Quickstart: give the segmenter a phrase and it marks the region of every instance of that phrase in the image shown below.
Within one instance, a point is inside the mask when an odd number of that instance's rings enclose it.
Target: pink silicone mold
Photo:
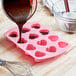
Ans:
[[[57,35],[53,32],[49,30],[49,29],[42,25],[38,23],[28,23],[26,24],[25,24],[22,30],[22,43],[18,43],[19,35],[18,28],[16,27],[12,29],[5,33],[6,38],[13,42],[13,43],[17,45],[17,47],[21,48],[24,52],[25,50],[25,54],[29,55],[34,58],[35,61],[38,62],[43,61],[43,60],[57,56],[63,53],[70,48],[71,45],[64,41],[61,37]]]

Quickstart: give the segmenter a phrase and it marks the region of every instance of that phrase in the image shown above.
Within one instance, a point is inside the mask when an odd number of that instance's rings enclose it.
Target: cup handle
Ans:
[[[34,14],[37,8],[37,0],[36,1],[36,6],[34,11],[29,18],[26,19],[29,20]]]

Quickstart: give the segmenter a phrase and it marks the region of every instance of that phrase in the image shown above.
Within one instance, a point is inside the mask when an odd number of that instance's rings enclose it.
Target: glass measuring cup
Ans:
[[[69,0],[69,4],[70,12],[66,12],[65,5],[64,4],[64,0],[61,0],[57,2],[53,5],[52,9],[52,13],[53,11],[54,16],[56,19],[58,25],[62,31],[71,33],[76,32],[76,1],[74,0],[73,1]]]

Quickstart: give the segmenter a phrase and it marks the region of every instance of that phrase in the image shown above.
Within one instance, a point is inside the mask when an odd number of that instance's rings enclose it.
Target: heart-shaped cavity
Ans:
[[[58,40],[58,36],[52,35],[48,37],[51,41],[57,41]]]
[[[36,23],[38,24],[34,24],[33,23],[32,28],[39,29],[40,28],[40,24]]]
[[[49,30],[45,29],[41,30],[40,29],[40,33],[43,35],[47,35],[49,32]]]
[[[43,46],[47,45],[47,41],[45,40],[41,40],[37,42],[37,44]]]
[[[46,48],[46,51],[49,52],[56,52],[56,47],[55,46],[51,46],[48,48]]]
[[[37,48],[31,44],[28,44],[26,49],[29,50],[35,50]]]
[[[20,39],[22,40],[17,42],[21,44],[24,43],[28,43],[26,42],[28,41],[23,38]]]
[[[64,48],[64,47],[68,46],[68,43],[64,42],[58,42],[58,44],[60,48]]]
[[[35,39],[39,37],[37,34],[30,34],[29,37],[29,39]]]
[[[26,28],[22,28],[22,33],[25,33],[30,31],[30,29]]]
[[[13,32],[8,36],[13,37],[17,37],[17,35],[18,37],[17,32]]]
[[[36,51],[35,54],[36,57],[42,57],[46,55],[44,52]]]

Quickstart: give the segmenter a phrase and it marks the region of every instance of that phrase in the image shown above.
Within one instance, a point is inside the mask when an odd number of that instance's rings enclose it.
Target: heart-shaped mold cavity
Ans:
[[[40,28],[40,24],[36,23],[38,24],[34,24],[33,23],[32,28],[39,29]]]
[[[45,29],[41,30],[40,29],[40,33],[43,35],[47,35],[49,32],[49,30]]]
[[[23,28],[22,31],[22,33],[25,33],[30,31],[31,30],[27,28]]]
[[[44,52],[36,51],[35,54],[36,57],[42,57],[46,55]]]
[[[17,35],[18,37],[17,32],[13,32],[8,36],[13,37],[17,37]]]
[[[48,48],[46,48],[46,51],[49,52],[56,52],[56,47],[55,46],[51,46]]]
[[[29,39],[35,39],[39,37],[37,34],[30,34],[29,37]]]
[[[58,42],[58,44],[60,48],[64,48],[64,47],[68,46],[68,43],[64,42]]]
[[[48,37],[51,41],[57,41],[58,40],[58,36],[52,35]]]
[[[35,50],[37,48],[31,44],[28,44],[26,48],[28,50]]]
[[[24,43],[28,43],[26,42],[28,41],[23,38],[20,39],[22,40],[17,42],[21,44]]]
[[[37,42],[38,45],[45,46],[47,45],[47,41],[45,40],[41,40]]]

